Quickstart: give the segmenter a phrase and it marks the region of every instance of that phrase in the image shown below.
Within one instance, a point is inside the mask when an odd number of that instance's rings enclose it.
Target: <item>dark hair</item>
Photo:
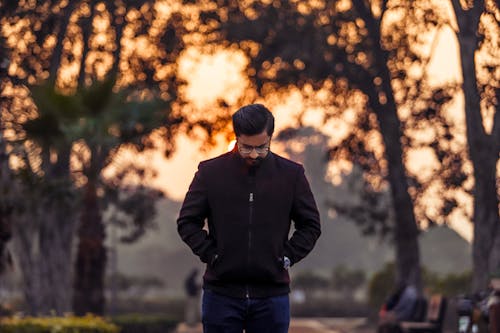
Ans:
[[[268,135],[272,136],[274,129],[274,118],[271,112],[262,104],[251,104],[242,107],[233,114],[232,118],[234,131],[236,136],[245,135],[256,135],[262,133],[265,129]]]

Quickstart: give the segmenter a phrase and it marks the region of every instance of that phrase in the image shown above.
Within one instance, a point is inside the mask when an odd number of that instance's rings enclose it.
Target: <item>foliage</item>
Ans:
[[[395,267],[394,263],[387,263],[382,269],[377,272],[370,278],[368,288],[368,301],[370,306],[374,309],[378,310],[390,294],[395,288]]]
[[[339,265],[333,270],[332,279],[332,287],[336,289],[344,292],[351,293],[361,286],[365,283],[366,277],[364,271],[360,270],[350,269],[343,265]]]
[[[364,236],[376,236],[383,240],[387,239],[394,242],[394,230],[395,226],[393,206],[390,194],[386,189],[376,189],[363,175],[362,169],[359,165],[355,164],[349,174],[344,174],[339,186],[350,195],[329,198],[328,205],[339,215],[347,218],[357,224]]]
[[[456,296],[462,294],[468,294],[471,292],[472,272],[468,271],[458,274],[448,274],[444,276],[439,276],[432,272],[424,271],[424,283],[427,287],[429,293],[436,293],[444,295],[450,297]]]
[[[104,319],[96,316],[88,315],[84,317],[26,317],[22,318],[18,317],[4,318],[0,320],[0,328],[3,333],[20,333],[24,332],[37,333],[118,333],[119,329],[116,325],[111,323]]]
[[[329,287],[330,283],[329,279],[312,271],[305,271],[297,273],[295,276],[294,274],[292,281],[294,288],[304,289],[305,290],[309,290],[320,289]]]
[[[126,314],[122,315],[111,317],[113,323],[120,327],[120,333],[163,333],[168,332],[174,329],[178,324],[178,320],[174,319],[171,317],[163,315],[130,314]]]

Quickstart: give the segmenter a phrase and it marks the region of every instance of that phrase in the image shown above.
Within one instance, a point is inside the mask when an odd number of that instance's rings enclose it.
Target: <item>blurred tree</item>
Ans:
[[[69,291],[71,287],[72,258],[70,254],[72,250],[74,231],[78,214],[78,194],[70,172],[70,152],[72,148],[72,140],[64,134],[64,126],[77,119],[80,107],[76,99],[56,92],[50,80],[48,84],[31,87],[31,96],[37,108],[38,117],[25,121],[22,125],[24,137],[17,141],[10,142],[16,151],[11,155],[19,156],[17,173],[22,185],[22,191],[16,204],[17,214],[13,228],[17,244],[19,262],[23,275],[25,296],[30,312],[48,314],[52,311],[59,313],[71,311],[71,299]]]
[[[407,168],[409,148],[428,147],[441,154],[441,164],[436,167],[437,172],[444,170],[454,161],[454,154],[443,149],[453,137],[441,111],[455,90],[454,86],[434,88],[428,84],[427,65],[433,54],[420,51],[441,23],[432,2],[424,0],[411,2],[354,0],[350,1],[254,1],[244,2],[226,0],[208,2],[214,5],[202,11],[200,30],[206,31],[210,41],[245,50],[250,60],[247,72],[261,96],[266,96],[296,89],[305,96],[305,108],[323,107],[322,120],[326,123],[331,120],[337,120],[352,128],[330,151],[330,157],[338,162],[349,161],[362,167],[364,175],[376,190],[388,184],[395,211],[395,225],[372,229],[393,232],[397,265],[398,278],[420,286],[420,263],[418,245],[418,227],[412,199],[418,200],[427,188],[422,182],[433,182],[433,177],[421,180]],[[433,140],[416,139],[424,129],[433,131]],[[420,222],[432,223],[434,219],[417,210]],[[441,205],[446,206],[449,192],[442,190]],[[411,118],[420,119],[417,129]],[[377,223],[385,223],[390,219],[377,219]],[[453,171],[462,172],[460,163]]]
[[[395,223],[394,216],[394,208],[391,201],[390,192],[375,189],[373,185],[364,178],[362,169],[358,165],[354,165],[351,173],[347,174],[342,177],[342,183],[339,185],[346,191],[346,196],[342,197],[332,197],[328,202],[329,206],[334,209],[336,213],[347,217],[359,226],[364,236],[372,236],[377,235],[382,240],[392,235]]]
[[[33,87],[31,91],[38,113],[38,117],[25,122],[23,126],[28,137],[36,141],[41,148],[42,156],[42,170],[53,171],[50,153],[60,152],[60,146],[64,149],[74,146],[74,154],[82,167],[80,177],[76,176],[76,181],[83,181],[83,196],[81,204],[82,211],[78,231],[79,240],[75,265],[73,310],[77,314],[82,315],[88,312],[103,313],[105,303],[103,291],[106,260],[106,251],[104,247],[105,231],[102,219],[103,205],[100,201],[98,192],[106,193],[105,188],[118,193],[125,176],[134,173],[144,176],[144,170],[127,164],[127,173],[116,173],[104,185],[102,171],[112,163],[121,148],[134,149],[139,152],[151,144],[147,137],[164,122],[163,117],[168,117],[168,103],[157,101],[140,101],[131,99],[132,93],[127,90],[112,92],[116,80],[112,76],[102,81],[98,81],[87,87],[80,89],[73,95],[63,95],[57,92],[51,83]],[[155,210],[148,206],[146,212],[142,205],[117,205],[120,201],[115,201],[115,205],[134,218],[135,235],[129,237],[129,241],[137,239],[154,215]],[[46,253],[43,257],[58,256],[67,253],[71,250],[72,223],[74,219],[70,218],[65,224],[52,229],[50,220],[40,224],[40,228],[49,232],[60,232],[66,227],[70,230],[62,235],[68,244],[63,248],[52,249],[52,253]],[[148,203],[153,205],[158,195],[151,191],[135,189],[127,201],[129,204],[148,197]],[[65,271],[70,272],[71,256],[66,256]],[[40,242],[54,242],[54,237],[40,237]],[[68,219],[74,209],[59,211]],[[44,182],[49,180],[49,175],[53,173],[61,177],[61,171],[44,174]],[[168,130],[172,134],[178,122],[173,120]],[[69,172],[69,162],[62,171]],[[62,271],[48,270],[62,276]]]
[[[13,207],[13,202],[11,201],[13,197],[10,192],[15,191],[16,189],[13,183],[13,179],[11,171],[8,165],[8,156],[5,151],[5,144],[2,133],[0,130],[0,275],[10,266],[12,266],[12,259],[9,251],[7,245],[12,235],[11,219]]]
[[[459,0],[451,0],[456,20],[456,34],[459,45],[462,74],[462,91],[465,101],[465,117],[467,132],[468,154],[473,166],[473,172],[474,184],[472,193],[474,203],[472,220],[474,224],[473,247],[473,288],[475,292],[487,289],[489,281],[489,274],[500,267],[500,221],[499,208],[500,186],[498,170],[498,163],[500,155],[500,62],[500,48],[498,42],[498,37],[500,30],[500,5],[492,1],[482,0],[471,1],[464,7]]]
[[[443,276],[439,276],[438,274],[428,270],[424,270],[424,283],[427,289],[430,294],[436,293],[444,295],[448,297],[455,297],[458,295],[470,295],[471,293],[472,271],[464,271],[463,273],[453,274],[448,274]]]
[[[67,277],[71,271],[71,247],[74,223],[80,215],[78,257],[76,261],[74,305],[77,313],[91,312],[102,313],[103,307],[102,290],[105,259],[101,204],[96,196],[106,188],[125,184],[125,179],[107,179],[104,185],[101,173],[104,168],[110,165],[121,148],[140,150],[153,148],[153,140],[148,137],[154,129],[158,129],[156,143],[161,143],[167,157],[173,151],[175,134],[181,124],[180,109],[184,103],[177,96],[178,85],[184,84],[177,77],[177,59],[183,47],[182,36],[184,32],[181,13],[154,6],[156,1],[80,1],[65,2],[19,2],[16,6],[1,2],[2,44],[8,52],[2,54],[2,106],[0,119],[10,158],[17,161],[16,168],[24,184],[23,200],[17,203],[22,206],[16,222],[20,247],[24,252],[20,260],[27,286],[27,297],[31,313],[54,311],[61,313],[67,311],[69,290]],[[126,208],[126,213],[134,218],[131,240],[138,238],[150,221],[152,210],[145,214],[143,205]],[[38,243],[41,255],[62,260],[45,265],[33,265],[33,254],[38,254]],[[141,197],[156,198],[155,190],[137,189],[136,202]],[[144,177],[148,175],[141,167],[129,167],[129,172]],[[79,213],[77,195],[81,187],[84,191]],[[58,247],[53,239],[59,239],[63,245]]]
[[[6,141],[3,134],[4,125],[0,116],[0,275],[7,267],[12,265],[12,261],[7,245],[12,235],[11,219],[13,208],[13,192],[16,192],[16,186],[14,185],[12,172],[9,167],[9,164]],[[0,33],[0,91],[3,91],[5,84],[5,78],[7,75],[7,69],[9,65],[9,57],[5,39]],[[16,2],[0,3],[0,18],[9,15],[16,10],[18,6]],[[4,97],[0,95],[0,105],[5,104]]]
[[[105,233],[98,192],[106,193],[102,183],[102,171],[113,162],[120,149],[125,147],[139,152],[149,144],[148,137],[163,122],[162,117],[168,117],[168,104],[157,102],[129,101],[130,91],[113,92],[115,81],[112,77],[101,82],[97,82],[82,91],[82,103],[84,110],[73,130],[76,134],[75,141],[79,139],[86,146],[79,156],[82,160],[83,168],[82,172],[86,179],[84,188],[83,209],[78,233],[79,241],[75,270],[75,290],[73,308],[76,314],[83,314],[87,312],[102,313],[104,309],[104,279],[106,259],[106,252],[104,246]],[[143,208],[139,211],[140,205],[122,205],[121,208],[132,216],[135,224],[139,226],[137,230],[141,231],[154,215],[154,209],[146,213]],[[137,202],[137,198],[144,199],[145,195],[138,195],[129,198],[128,203]],[[168,129],[171,133],[175,130],[177,122],[173,120]],[[143,173],[142,169],[137,169],[138,174]],[[109,187],[113,188],[112,183],[107,182]],[[120,173],[116,177],[124,177]],[[136,194],[142,193],[136,190]],[[138,235],[132,239],[137,239]]]

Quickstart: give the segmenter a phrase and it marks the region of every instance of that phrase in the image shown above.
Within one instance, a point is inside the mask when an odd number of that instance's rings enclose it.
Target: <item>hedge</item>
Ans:
[[[3,333],[118,333],[120,330],[116,325],[105,320],[103,318],[90,315],[82,317],[69,316],[67,317],[16,317],[2,318],[0,321],[0,331]]]
[[[111,318],[111,321],[115,324],[120,327],[120,333],[167,333],[174,330],[178,324],[180,322],[168,316],[162,315],[129,314],[116,316]]]

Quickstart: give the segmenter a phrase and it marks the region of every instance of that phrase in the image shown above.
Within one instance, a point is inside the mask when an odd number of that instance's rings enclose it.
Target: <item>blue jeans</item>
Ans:
[[[288,294],[280,296],[265,298],[254,298],[244,299],[228,297],[212,292],[204,289],[202,303],[202,320],[204,333],[242,333],[244,329],[246,333],[288,333],[290,318],[290,310]]]

